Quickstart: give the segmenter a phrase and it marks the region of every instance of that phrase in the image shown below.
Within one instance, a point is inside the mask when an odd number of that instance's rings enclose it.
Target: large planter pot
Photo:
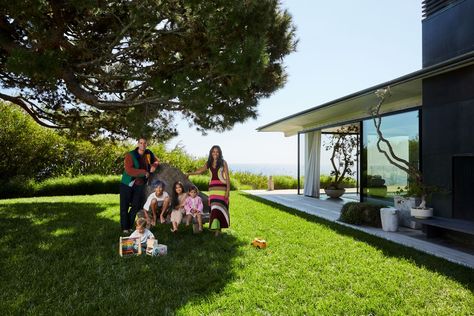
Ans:
[[[326,194],[330,197],[333,198],[338,198],[344,194],[345,193],[345,189],[343,188],[341,189],[324,189]]]
[[[381,220],[382,224],[382,228],[384,231],[393,232],[397,231],[399,226],[398,215],[399,211],[396,209],[392,207],[388,207],[384,208],[381,208],[380,211]]]
[[[411,216],[412,216],[419,219],[425,219],[429,218],[433,216],[433,208],[420,209],[416,208],[411,208]]]
[[[394,206],[398,211],[399,219],[399,225],[413,229],[421,229],[421,224],[413,221],[411,218],[411,208],[415,208],[420,202],[418,198],[412,197],[407,197],[396,195],[394,198]]]

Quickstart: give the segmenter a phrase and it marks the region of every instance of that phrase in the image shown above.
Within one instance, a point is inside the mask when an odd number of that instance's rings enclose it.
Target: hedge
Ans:
[[[8,182],[0,184],[0,198],[4,199],[7,198],[45,196],[76,195],[115,193],[113,194],[119,193],[120,176],[86,175],[73,178],[65,177],[51,178],[41,182],[36,182],[31,179],[27,179],[20,177],[15,178]]]
[[[372,204],[365,202],[350,202],[343,205],[339,219],[340,221],[355,225],[366,225],[376,227],[381,227],[381,222],[380,209],[386,205],[378,205]]]
[[[85,175],[73,178],[63,177],[51,178],[41,182],[36,182],[31,179],[27,179],[23,177],[18,177],[6,183],[0,183],[0,199],[24,197],[49,196],[80,195],[107,194],[119,194],[120,176]],[[209,176],[191,176],[190,179],[201,191],[208,191]],[[237,180],[231,179],[231,190],[238,190],[240,185]]]

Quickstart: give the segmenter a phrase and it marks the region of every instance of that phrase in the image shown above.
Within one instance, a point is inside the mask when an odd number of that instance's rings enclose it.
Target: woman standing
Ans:
[[[222,228],[228,228],[230,225],[230,217],[228,208],[229,204],[229,199],[230,183],[228,167],[226,162],[223,158],[221,147],[214,145],[210,150],[208,159],[205,165],[194,172],[189,173],[186,175],[195,175],[204,173],[205,171],[209,169],[211,173],[211,178],[209,184],[209,194],[210,216],[209,224],[211,230],[215,230],[215,234],[217,237],[220,233]]]

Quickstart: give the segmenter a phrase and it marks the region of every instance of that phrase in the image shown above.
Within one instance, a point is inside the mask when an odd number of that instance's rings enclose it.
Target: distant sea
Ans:
[[[297,177],[297,164],[273,164],[269,163],[267,164],[237,163],[229,163],[229,167],[231,171],[248,172],[256,174],[262,174],[267,176],[272,175],[286,175],[291,176],[295,178]],[[321,174],[329,174],[330,170],[329,166],[321,165]],[[300,165],[300,175],[303,176],[304,174],[304,165]]]

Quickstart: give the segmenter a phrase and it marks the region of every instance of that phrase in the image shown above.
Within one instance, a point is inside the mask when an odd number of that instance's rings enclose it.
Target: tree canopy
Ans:
[[[296,45],[295,32],[289,13],[281,8],[278,0],[168,0],[112,1],[90,0],[40,0],[20,1],[0,0],[0,98],[22,108],[38,123],[44,126],[66,129],[77,135],[92,137],[105,134],[111,137],[131,137],[144,134],[165,139],[177,134],[174,116],[180,115],[203,133],[208,130],[224,131],[235,124],[257,116],[257,100],[270,95],[284,84],[286,79],[283,58],[294,50]]]

